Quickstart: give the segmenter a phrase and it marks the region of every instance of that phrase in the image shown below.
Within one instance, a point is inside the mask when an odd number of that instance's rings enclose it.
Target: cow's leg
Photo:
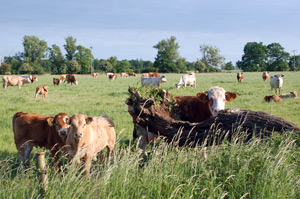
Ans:
[[[25,153],[25,146],[23,145],[21,146],[19,146],[17,147],[18,151],[18,157],[20,164],[24,163]]]
[[[84,165],[85,170],[85,174],[88,175],[90,171],[91,164],[92,158],[92,156],[87,156],[86,158],[85,167]]]
[[[31,152],[33,148],[33,143],[29,142],[26,143],[24,149],[25,147],[25,161],[24,159],[25,166],[29,166],[29,160]]]

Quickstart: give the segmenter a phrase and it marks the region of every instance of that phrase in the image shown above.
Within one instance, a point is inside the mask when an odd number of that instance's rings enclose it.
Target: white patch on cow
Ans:
[[[209,102],[209,108],[211,112],[212,116],[214,116],[218,115],[219,111],[225,109],[225,104],[226,100],[225,95],[226,91],[223,88],[217,86],[210,88],[206,93],[208,94]]]

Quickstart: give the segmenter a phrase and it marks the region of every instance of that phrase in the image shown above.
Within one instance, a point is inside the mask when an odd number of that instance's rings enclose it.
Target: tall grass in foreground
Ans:
[[[49,171],[49,183],[46,198],[148,198],[276,198],[297,198],[300,194],[300,158],[298,140],[294,140],[289,136],[275,135],[268,140],[255,139],[248,144],[230,143],[225,142],[218,146],[191,148],[178,148],[162,142],[148,150],[148,156],[144,156],[136,151],[136,146],[122,147],[115,151],[112,162],[104,167],[99,163],[93,163],[90,176],[86,178],[81,171],[74,165],[67,166],[67,172],[56,174]],[[34,165],[25,171],[14,165],[14,161],[8,158],[0,161],[0,198],[38,198],[38,183]]]

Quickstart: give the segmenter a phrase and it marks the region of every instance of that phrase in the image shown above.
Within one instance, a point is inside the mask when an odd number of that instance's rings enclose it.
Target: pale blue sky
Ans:
[[[65,54],[63,47],[66,37],[71,36],[77,39],[77,45],[82,45],[88,48],[92,45],[94,58],[106,59],[112,56],[117,56],[118,60],[129,59],[140,59],[154,61],[157,51],[153,46],[162,40],[175,36],[180,47],[178,52],[189,61],[195,61],[202,57],[198,47],[202,44],[212,45],[218,47],[227,62],[240,60],[243,53],[243,48],[247,42],[262,42],[266,45],[275,42],[279,43],[290,53],[297,49],[296,54],[300,54],[299,46],[300,42],[300,1],[296,0],[209,0],[205,1],[199,0],[90,0],[81,1],[74,0],[9,0],[0,0],[0,56],[11,56],[18,52],[23,52],[23,39],[24,35],[36,36],[40,39],[46,41],[49,47],[56,43]]]

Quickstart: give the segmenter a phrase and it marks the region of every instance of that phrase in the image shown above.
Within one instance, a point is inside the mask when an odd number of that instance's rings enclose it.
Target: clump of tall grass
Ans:
[[[89,176],[85,177],[82,170],[74,164],[66,166],[66,170],[58,174],[48,171],[49,177],[48,188],[46,192],[46,198],[297,198],[300,194],[300,171],[299,166],[300,160],[299,147],[296,140],[288,136],[275,134],[271,139],[265,140],[255,138],[247,144],[228,142],[208,147],[202,146],[195,148],[178,148],[174,145],[161,142],[147,148],[147,156],[139,152],[134,145],[122,147],[115,151],[110,162],[103,167],[99,162],[94,162]],[[13,161],[9,159],[0,161],[0,198],[39,198],[38,185],[34,164],[25,171],[15,166]]]

